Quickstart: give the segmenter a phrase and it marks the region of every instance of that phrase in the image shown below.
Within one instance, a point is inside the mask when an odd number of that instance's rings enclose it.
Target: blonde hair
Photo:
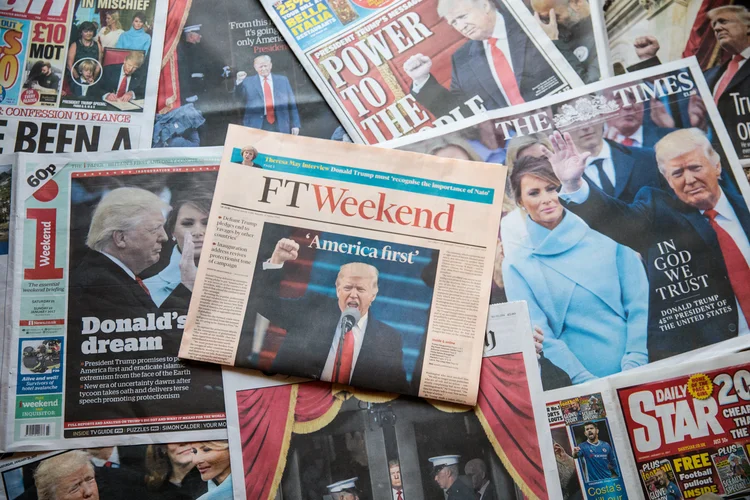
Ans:
[[[112,239],[114,231],[125,231],[134,229],[139,226],[147,213],[154,210],[165,211],[169,210],[169,205],[149,191],[140,188],[130,187],[125,187],[112,190],[103,197],[94,211],[86,241],[86,245],[93,250],[102,251]]]
[[[656,143],[654,147],[658,168],[662,175],[665,175],[665,167],[667,162],[677,157],[690,152],[696,149],[701,148],[705,156],[714,166],[720,162],[720,157],[711,144],[704,132],[697,128],[689,128],[687,129],[682,129],[669,133]]]
[[[122,26],[119,19],[120,16],[118,11],[113,11],[105,14],[105,26],[101,32],[106,35],[111,31],[106,24],[106,15],[110,16],[114,22],[115,29],[122,30]]]
[[[56,491],[59,483],[63,478],[72,474],[81,468],[86,466],[90,467],[92,475],[95,473],[94,468],[90,461],[89,456],[86,452],[79,450],[74,450],[43,460],[34,473],[34,480],[37,491],[38,500],[55,500],[57,497]]]
[[[220,450],[225,450],[229,449],[228,441],[204,441],[200,442],[194,442],[190,444],[194,448],[201,446],[206,446],[213,449]]]
[[[95,72],[97,67],[96,63],[92,60],[88,59],[84,59],[78,63],[78,72],[81,73],[85,70],[89,70],[90,71]]]
[[[710,10],[707,14],[710,21],[713,22],[720,14],[728,12],[734,14],[740,20],[750,27],[750,12],[745,6],[739,5],[725,5]]]
[[[130,63],[139,67],[144,63],[145,57],[144,53],[141,51],[130,51],[125,58],[125,61],[130,62]]]
[[[366,273],[372,276],[372,287],[376,293],[378,290],[378,283],[379,273],[376,267],[362,262],[351,262],[341,266],[335,282],[337,288],[338,286],[343,274],[347,273],[352,274],[364,274]]]
[[[509,174],[512,170],[513,166],[518,159],[518,155],[524,150],[539,143],[551,151],[553,149],[549,138],[543,133],[534,133],[525,135],[513,137],[508,143],[506,157],[506,164],[509,170]]]

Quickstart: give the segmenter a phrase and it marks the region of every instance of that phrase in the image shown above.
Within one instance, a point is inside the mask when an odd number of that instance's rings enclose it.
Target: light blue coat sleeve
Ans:
[[[618,244],[617,249],[617,263],[620,280],[623,305],[626,316],[626,330],[627,334],[625,352],[621,362],[622,371],[648,364],[647,338],[648,306],[648,295],[646,291],[649,287],[645,270],[637,253],[629,248]]]
[[[574,384],[578,384],[598,378],[586,369],[574,353],[570,350],[565,342],[554,335],[550,327],[545,313],[539,306],[534,294],[523,276],[512,267],[503,263],[503,276],[506,294],[509,301],[522,300],[527,302],[531,319],[532,327],[539,327],[544,335],[543,350],[548,360],[566,372]]]

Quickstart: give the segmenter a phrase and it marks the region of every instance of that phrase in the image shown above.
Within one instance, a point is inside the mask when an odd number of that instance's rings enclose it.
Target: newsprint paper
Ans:
[[[184,362],[176,358],[203,243],[207,219],[217,175],[220,148],[202,150],[106,153],[91,154],[85,160],[67,155],[41,155],[19,154],[13,180],[13,198],[9,328],[3,346],[2,428],[0,450],[43,450],[177,440],[193,435],[196,439],[225,437],[221,376],[218,367]]]
[[[521,499],[560,498],[549,429],[545,420],[537,364],[527,310],[523,302],[494,305],[490,308],[478,403],[474,408],[393,394],[359,390],[352,387],[230,369],[223,370],[232,468],[239,479],[233,482],[235,498],[265,500],[336,499],[328,486],[351,478],[358,497],[376,500],[443,498],[443,489],[451,499],[474,500],[482,490],[484,498]],[[453,458],[458,473],[453,484],[437,483],[431,457]]]
[[[179,357],[348,384],[349,385],[475,405],[494,254],[505,176],[497,167],[274,133],[230,125],[204,246],[211,251],[200,263],[193,302],[188,315]]]
[[[168,0],[115,1],[109,0],[53,0],[5,1],[0,2],[0,50],[3,70],[0,76],[0,153],[62,153],[147,148],[151,142]]]
[[[487,121],[475,120],[472,127],[433,131],[419,143],[392,145],[442,156],[479,159],[485,143],[508,165],[510,182],[514,189],[501,222],[501,245],[493,276],[493,301],[527,300],[533,326],[544,335],[543,381],[545,389],[578,384],[725,341],[736,347],[746,345],[750,315],[750,283],[746,278],[750,256],[750,210],[750,189],[695,59],[688,59],[621,76],[505,112],[494,112]],[[701,99],[707,110],[709,133],[697,128],[655,127],[653,119],[696,98]],[[643,144],[625,141],[611,130],[621,123],[641,124]]]
[[[231,492],[231,474],[227,441],[209,441],[205,442],[180,442],[164,444],[113,446],[41,453],[14,453],[0,454],[0,500],[36,500],[40,498],[72,498],[120,500],[141,499],[152,500],[169,499],[195,500],[207,494],[210,484],[223,477],[222,483]]]
[[[351,138],[358,143],[373,144],[391,140],[421,129],[451,123],[485,111],[525,102],[581,85],[583,81],[521,0],[484,0],[470,1],[422,0],[329,1],[325,0],[260,0],[268,13],[336,114]],[[581,47],[575,60],[599,66],[591,17],[587,13],[579,32],[591,39],[571,46]],[[544,22],[550,22],[546,10]]]
[[[551,430],[564,498],[607,499],[645,498],[649,500],[675,500],[695,498],[745,498],[750,490],[750,438],[748,434],[750,354],[744,352],[713,357],[695,356],[683,363],[660,363],[609,378],[562,390],[547,401],[547,416]]]

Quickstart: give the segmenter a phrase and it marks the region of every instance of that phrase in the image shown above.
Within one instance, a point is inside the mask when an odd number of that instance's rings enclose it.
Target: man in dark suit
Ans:
[[[585,156],[577,151],[568,133],[565,138],[556,131],[552,138],[554,152],[547,155],[562,185],[560,195],[568,209],[581,217],[594,229],[635,250],[645,259],[649,281],[648,353],[651,362],[749,333],[747,318],[750,314],[750,242],[747,235],[750,230],[750,213],[742,196],[723,189],[720,180],[722,173],[720,157],[702,131],[694,128],[675,131],[656,144],[658,166],[674,193],[645,186],[630,205],[608,196],[584,180]]]
[[[263,264],[259,280],[254,286],[267,291],[260,300],[257,310],[274,324],[288,331],[272,365],[272,371],[276,372],[393,392],[410,393],[403,366],[402,337],[397,331],[372,316],[369,309],[378,294],[377,269],[369,264],[354,262],[341,266],[336,282],[336,300],[320,294],[308,293],[302,299],[290,300],[279,298],[280,270],[285,262],[297,258],[299,245],[291,239],[282,238],[278,241],[270,259]],[[350,328],[344,325],[342,312],[356,308],[361,318]]]
[[[653,119],[646,119],[646,115],[652,115],[652,105],[657,113],[666,113],[663,103],[657,99],[645,102],[630,102],[625,105],[620,94],[609,91],[605,94],[620,106],[620,111],[607,121],[606,137],[624,146],[631,147],[652,149],[661,138],[678,129],[671,127],[665,127],[657,126]]]
[[[649,149],[628,147],[604,138],[604,126],[601,122],[572,129],[570,134],[576,147],[581,151],[589,152],[584,178],[609,195],[628,203],[634,199],[637,192],[644,186],[659,187],[663,185],[659,173],[653,150]]]
[[[411,92],[415,99],[437,117],[448,115],[454,108],[463,106],[471,99],[478,96],[483,106],[489,110],[505,107],[540,98],[558,87],[562,83],[552,68],[511,14],[499,3],[497,7],[488,0],[439,0],[437,9],[439,15],[469,40],[452,55],[452,76],[450,90],[443,88],[430,73],[432,62],[430,58],[422,54],[416,54],[405,61],[403,68],[413,81]],[[538,91],[543,86],[549,90]]]
[[[235,87],[235,95],[244,103],[245,109],[243,125],[248,127],[296,135],[300,132],[300,120],[293,91],[287,77],[277,74],[272,74],[272,61],[269,55],[262,55],[255,58],[254,63],[254,68],[258,76],[254,77],[245,76]]]
[[[122,64],[118,64],[108,65],[104,67],[101,79],[96,85],[98,92],[103,100],[109,102],[128,102],[132,100],[145,98],[145,75],[137,70],[144,64],[144,53],[141,51],[130,51]]]
[[[487,467],[483,460],[477,458],[467,461],[465,467],[465,473],[471,480],[473,488],[477,495],[477,500],[495,500],[496,496],[495,493],[494,486],[487,476]]]

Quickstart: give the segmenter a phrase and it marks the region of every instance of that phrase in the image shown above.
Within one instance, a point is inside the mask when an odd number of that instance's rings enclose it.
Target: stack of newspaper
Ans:
[[[744,498],[750,494],[750,359],[747,354],[750,313],[750,188],[743,165],[750,167],[747,123],[750,14],[744,5],[718,1],[536,0],[261,0],[200,3],[180,0],[0,2],[0,115],[0,305],[0,498],[111,498],[392,500]]]

